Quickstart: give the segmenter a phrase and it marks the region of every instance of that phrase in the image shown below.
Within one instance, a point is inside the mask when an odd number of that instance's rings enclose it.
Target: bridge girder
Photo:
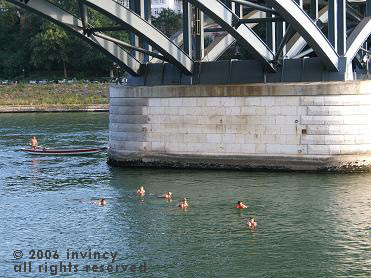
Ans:
[[[184,72],[188,74],[192,74],[193,60],[186,53],[159,30],[138,15],[132,11],[114,1],[100,0],[82,0],[83,3],[91,8],[100,12],[116,22],[124,26],[129,30],[141,37],[145,38],[145,40],[161,53],[167,60],[175,65]]]
[[[354,30],[350,35],[347,40],[347,51],[345,55],[349,61],[352,61],[361,47],[371,34],[371,17],[366,17],[358,24]]]
[[[314,22],[300,7],[295,1],[291,0],[271,0],[270,3],[286,21],[290,23],[295,30],[303,37],[321,59],[327,68],[332,71],[338,71],[339,63],[339,56],[328,40]]]
[[[240,45],[245,48],[258,60],[265,65],[267,69],[271,71],[275,71],[274,66],[272,63],[274,56],[271,50],[267,46],[264,42],[251,28],[244,24],[237,25],[240,18],[235,14],[226,6],[218,0],[187,0],[192,4],[209,16],[216,22],[221,26],[232,36],[233,36]]]
[[[224,34],[216,38],[208,47],[205,51],[205,56],[203,57],[203,61],[214,61],[218,59],[229,47],[236,43],[236,40],[231,34],[224,32]],[[308,45],[307,41],[297,32],[293,37],[287,44],[287,51],[285,57],[289,59],[294,58],[298,55],[304,55],[304,53],[300,54],[304,48]],[[319,12],[317,11],[318,7],[317,6],[310,9],[317,12],[314,13],[316,17],[315,21],[319,21],[324,24],[328,24],[328,6],[323,7]],[[242,17],[245,19],[257,19],[266,17],[266,12],[255,10]],[[355,21],[360,21],[361,15],[349,5],[349,3],[354,3],[354,1],[349,1],[347,7],[347,11],[348,15],[357,20]],[[259,24],[256,23],[251,23],[248,27],[253,28]],[[365,25],[361,25],[358,28],[361,26],[366,29],[370,28]],[[349,40],[354,40],[349,37],[347,42],[349,45]],[[368,32],[365,29],[362,33],[364,34]]]
[[[210,45],[206,50],[205,52],[205,56],[203,57],[203,61],[214,61],[218,59],[226,50],[236,42],[236,40],[231,34],[227,33],[226,32],[223,36],[216,40],[212,43]],[[253,11],[251,12],[242,18],[250,19],[261,18],[265,16],[265,12],[259,11]],[[256,23],[251,23],[253,24],[248,24],[249,28],[253,28],[258,24]]]
[[[296,33],[294,37],[289,41],[288,45],[288,49],[286,55],[289,58],[293,58],[301,52],[307,45],[307,43],[305,39],[298,33]],[[326,6],[318,12],[318,18],[315,20],[323,23],[327,23],[328,21],[328,6]]]
[[[27,9],[53,22],[81,38],[111,58],[133,75],[140,75],[142,64],[135,55],[130,53],[130,49],[145,53],[158,59],[151,60],[157,62],[161,59],[173,64],[185,74],[193,74],[194,61],[178,44],[167,37],[156,28],[138,14],[113,0],[75,0],[79,3],[81,19],[59,8],[46,0],[5,0],[11,3]],[[274,72],[278,55],[274,53],[274,47],[267,39],[267,45],[252,29],[260,22],[248,23],[242,19],[265,18],[267,22],[271,16],[260,10],[254,10],[245,16],[230,8],[219,0],[185,0],[217,23],[224,32],[223,36],[216,39],[205,51],[205,56],[201,58],[201,62],[214,61],[227,49],[236,42],[254,56],[264,67],[266,71]],[[339,71],[340,56],[327,38],[316,24],[317,19],[324,23],[329,22],[329,12],[327,6],[318,12],[318,1],[311,1],[310,11],[312,18],[305,12],[302,5],[297,4],[297,0],[268,0],[267,11],[272,11],[297,32],[289,42],[283,42],[288,50],[283,55],[284,59],[302,56],[307,52],[302,50],[309,45],[329,71]],[[137,46],[132,46],[124,42],[118,43],[118,40],[104,34],[105,28],[95,28],[88,25],[87,16],[87,6],[107,16],[121,26],[114,26],[118,30],[122,27],[143,39],[161,54],[143,49]],[[347,40],[346,52],[344,56],[348,61],[353,59],[363,44],[371,36],[371,23],[370,18],[364,18],[349,36]],[[355,21],[360,22],[360,14],[349,5],[355,1],[348,1],[348,11],[348,15],[359,18]],[[229,0],[241,4],[251,2]],[[281,31],[283,35],[287,30],[283,27]],[[317,3],[314,8],[313,3]],[[313,13],[318,18],[313,17]],[[367,0],[368,4],[371,0]]]
[[[8,2],[26,9],[41,16],[54,23],[80,38],[108,56],[123,68],[133,75],[139,75],[140,71],[141,63],[128,52],[123,49],[116,44],[108,40],[92,35],[88,38],[83,31],[83,22],[78,18],[60,8],[45,0],[34,0],[26,2],[21,0],[5,0]]]

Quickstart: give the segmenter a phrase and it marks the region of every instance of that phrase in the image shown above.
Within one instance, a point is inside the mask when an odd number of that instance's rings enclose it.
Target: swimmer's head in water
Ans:
[[[237,204],[240,205],[241,205],[242,201],[238,201]]]

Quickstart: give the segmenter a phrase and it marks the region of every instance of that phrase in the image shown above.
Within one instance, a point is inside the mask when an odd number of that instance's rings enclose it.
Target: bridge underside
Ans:
[[[335,81],[367,78],[369,73],[371,21],[371,0],[256,0],[252,1],[240,0],[183,0],[183,30],[170,38],[161,32],[151,24],[151,0],[130,0],[129,8],[122,5],[123,1],[111,0],[75,0],[79,9],[78,16],[57,7],[58,1],[34,0],[9,0],[7,1],[43,16],[83,39],[101,51],[129,73],[128,84],[135,85],[218,84],[232,84],[270,82]],[[113,26],[92,26],[89,21],[89,10],[96,11],[108,17],[114,22]],[[245,59],[236,59],[223,55],[227,52],[237,52],[242,50],[248,54]],[[122,41],[114,33],[124,31],[130,32],[130,43]]]
[[[276,72],[268,72],[261,63],[255,60],[218,61],[212,62],[195,62],[193,74],[189,75],[183,73],[174,66],[166,63],[147,64],[141,76],[131,76],[128,80],[128,85],[133,86],[150,86],[173,85],[201,85],[261,83],[294,82],[342,81],[347,79],[345,72],[334,72],[326,70],[319,58],[316,57],[312,58],[290,59],[284,59],[282,66],[276,68]],[[345,66],[345,58],[339,62]]]

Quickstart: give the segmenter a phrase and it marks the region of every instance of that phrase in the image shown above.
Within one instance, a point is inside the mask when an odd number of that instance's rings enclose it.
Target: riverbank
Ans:
[[[76,83],[74,84],[57,84],[35,85],[24,84],[0,86],[0,113],[29,112],[75,112],[80,111],[84,112],[99,111],[109,111],[109,84],[90,84]]]
[[[37,106],[39,105],[31,106],[22,105],[14,106],[0,106],[0,113],[14,113],[37,112],[108,112],[109,110],[109,104],[102,104],[98,105],[59,105]]]

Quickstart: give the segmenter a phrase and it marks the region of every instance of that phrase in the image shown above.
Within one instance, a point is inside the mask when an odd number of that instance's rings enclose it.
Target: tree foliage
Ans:
[[[66,33],[55,25],[48,22],[45,22],[42,26],[42,31],[35,36],[31,40],[31,64],[37,68],[44,68],[48,70],[54,69],[52,65],[59,65],[63,63],[64,75],[67,79],[67,70],[66,65],[69,59],[68,49],[69,39]]]
[[[0,0],[0,6],[8,9],[4,12],[0,12],[0,78],[13,79],[22,78],[24,74],[29,75],[41,72],[64,72],[65,76],[75,76],[84,77],[108,75],[112,62],[97,50],[78,38],[67,32],[62,28],[16,6],[9,4],[5,1]],[[89,10],[89,23],[97,27],[115,25],[108,18],[97,12]],[[78,12],[77,1],[69,0],[62,1],[56,0],[48,0],[73,14],[77,16]],[[126,32],[114,33],[115,37],[125,41],[129,40]]]
[[[181,28],[182,24],[182,16],[173,11],[172,9],[167,8],[162,10],[157,18],[153,18],[152,20],[152,24],[158,28],[160,30],[166,35],[169,37],[179,30]]]

